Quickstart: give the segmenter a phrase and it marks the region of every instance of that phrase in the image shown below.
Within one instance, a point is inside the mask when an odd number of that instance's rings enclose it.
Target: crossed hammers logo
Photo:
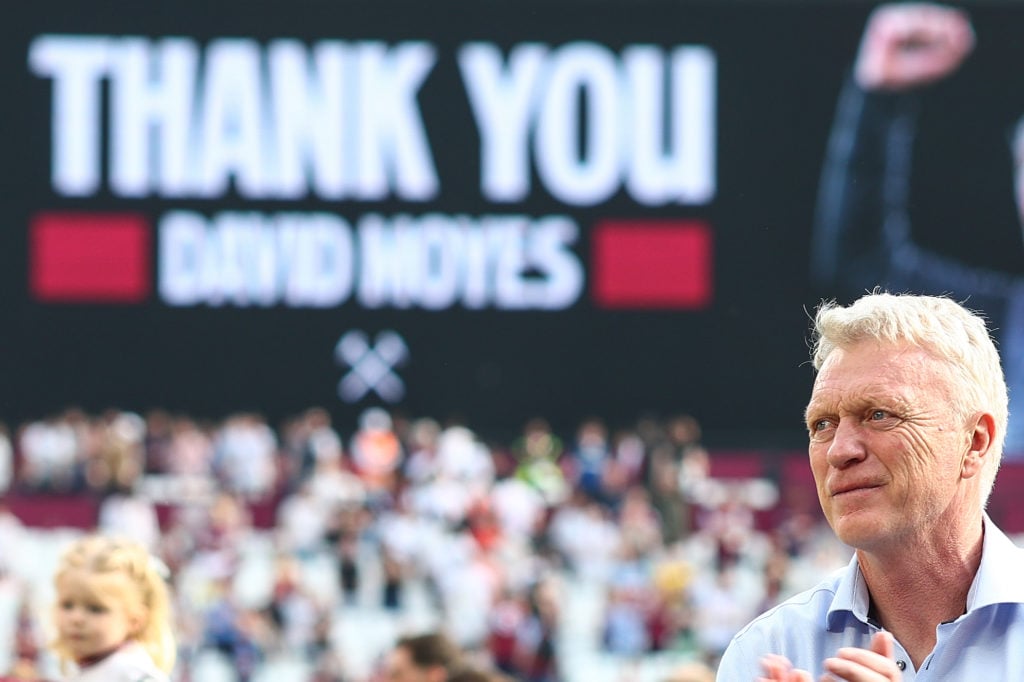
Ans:
[[[371,347],[366,333],[360,330],[354,330],[344,333],[335,346],[334,357],[341,366],[350,366],[349,370],[338,383],[338,395],[344,402],[355,403],[374,390],[385,402],[396,403],[405,396],[405,386],[400,377],[394,372],[394,368],[404,363],[409,357],[409,350],[404,340],[397,332],[386,330],[378,333]]]

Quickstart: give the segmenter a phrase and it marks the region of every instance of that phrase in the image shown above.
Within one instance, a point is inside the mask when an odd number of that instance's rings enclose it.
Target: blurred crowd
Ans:
[[[313,408],[274,427],[258,414],[237,414],[213,423],[156,410],[144,415],[114,410],[94,416],[76,409],[9,429],[0,424],[0,490],[9,495],[89,496],[97,501],[95,529],[140,540],[167,564],[174,594],[181,647],[177,679],[202,682],[198,662],[216,656],[239,682],[254,680],[272,661],[285,656],[302,662],[302,679],[329,682],[390,679],[385,662],[386,645],[366,639],[367,623],[389,622],[394,639],[425,629],[441,631],[485,669],[524,682],[579,680],[585,655],[621,662],[619,678],[641,678],[641,662],[660,653],[711,672],[734,632],[765,608],[814,582],[850,557],[812,509],[780,503],[778,486],[771,479],[717,479],[696,418],[643,418],[629,428],[612,431],[600,418],[587,419],[571,434],[558,434],[541,418],[530,420],[509,442],[488,442],[465,424],[403,418],[377,407],[366,410],[348,434],[340,432],[325,409]],[[46,652],[47,589],[2,565],[32,530],[7,508],[0,508],[0,570],[17,595],[8,673],[28,679],[50,674]],[[270,523],[254,524],[253,509],[270,510]]]

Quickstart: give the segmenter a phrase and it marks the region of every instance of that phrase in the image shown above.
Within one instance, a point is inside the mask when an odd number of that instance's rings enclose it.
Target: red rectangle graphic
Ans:
[[[29,236],[29,289],[34,299],[49,303],[136,303],[144,301],[151,292],[151,234],[148,219],[143,215],[130,213],[44,212],[36,215],[31,222]]]
[[[592,233],[591,270],[591,296],[598,307],[613,309],[703,309],[711,303],[713,288],[713,260],[711,230],[703,221],[638,220],[609,220],[598,223]]]

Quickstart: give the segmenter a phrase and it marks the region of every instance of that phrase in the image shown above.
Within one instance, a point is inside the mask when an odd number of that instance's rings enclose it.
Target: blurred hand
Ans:
[[[761,659],[764,676],[758,678],[757,682],[812,682],[812,678],[809,672],[801,670],[794,669],[790,661],[781,655],[770,654]]]
[[[946,77],[958,68],[974,47],[974,32],[967,14],[961,10],[930,3],[907,2],[880,6],[869,17],[859,50],[855,67],[855,78],[860,86],[868,90],[901,90],[926,84]]]
[[[820,679],[824,681],[842,680],[846,682],[902,682],[902,675],[895,661],[895,649],[891,633],[879,632],[873,638],[869,649],[849,647],[839,649],[835,657],[826,659],[824,663],[825,673]],[[761,659],[763,676],[758,678],[757,682],[814,682],[811,674],[805,670],[794,669],[788,658],[778,655],[770,654]]]
[[[870,650],[850,647],[839,649],[836,656],[825,660],[824,665],[826,672],[839,679],[848,682],[901,682],[902,675],[895,661],[893,638],[889,632],[879,632],[872,639]],[[830,679],[827,674],[823,679]]]

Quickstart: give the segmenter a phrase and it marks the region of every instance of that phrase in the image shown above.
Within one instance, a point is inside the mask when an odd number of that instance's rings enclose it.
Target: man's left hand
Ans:
[[[864,649],[849,647],[839,649],[835,657],[826,659],[824,663],[825,670],[832,675],[847,682],[901,682],[902,675],[895,660],[895,649],[892,635],[887,632],[879,632],[873,637],[870,649]]]

